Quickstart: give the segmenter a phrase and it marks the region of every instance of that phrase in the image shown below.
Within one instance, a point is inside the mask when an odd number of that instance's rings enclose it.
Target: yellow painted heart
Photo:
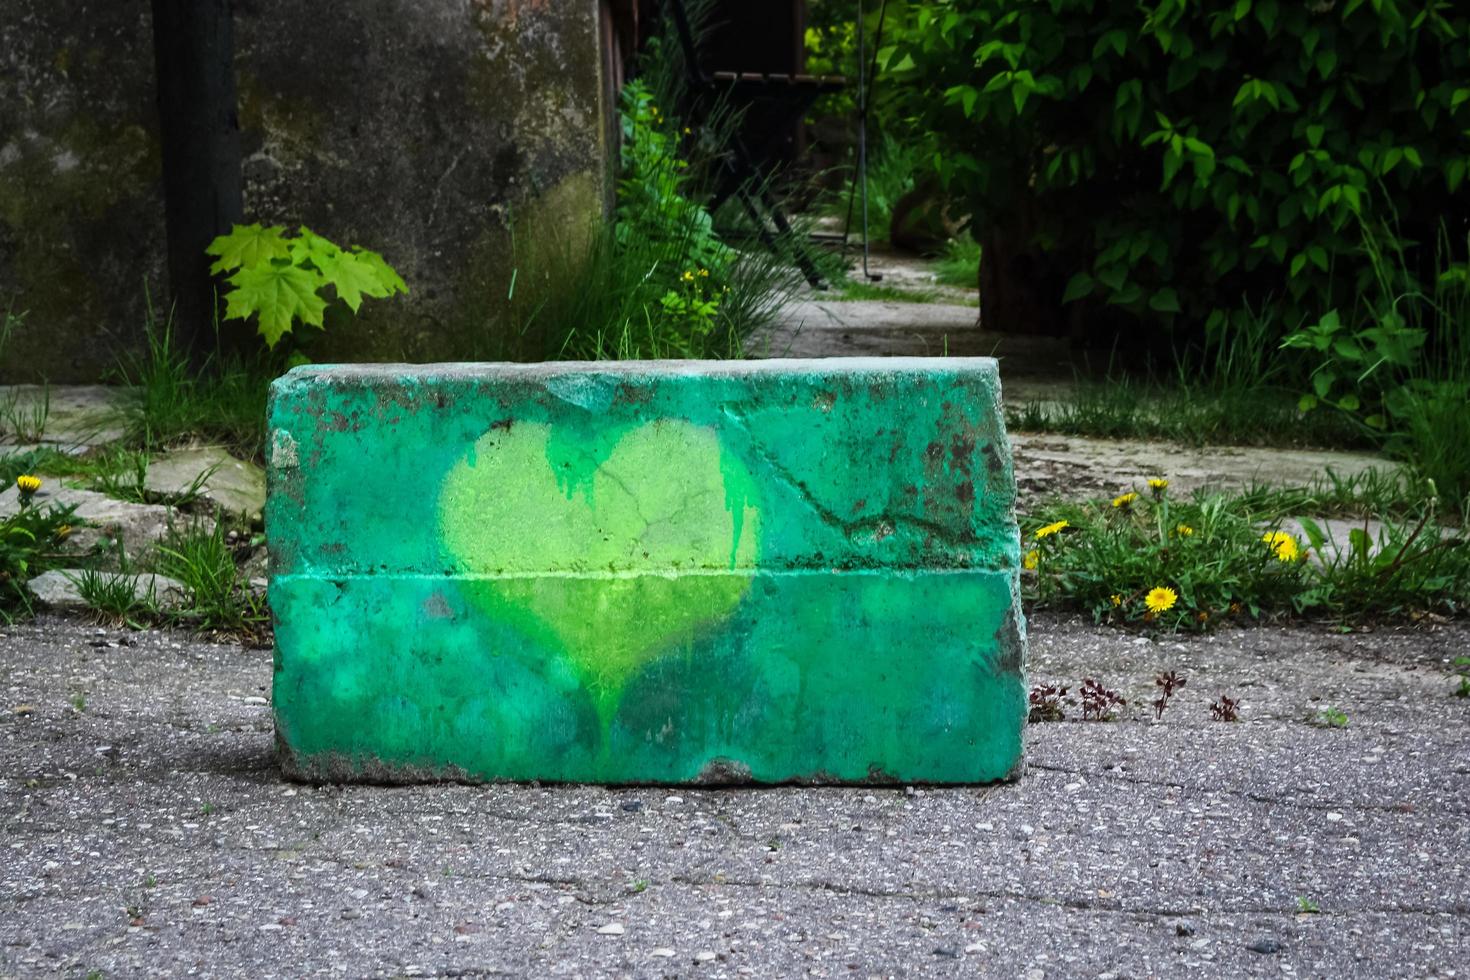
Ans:
[[[479,439],[445,477],[437,506],[444,549],[467,576],[465,585],[483,613],[510,625],[562,655],[593,695],[605,722],[629,679],[653,659],[687,648],[702,631],[729,615],[746,591],[756,555],[760,521],[752,477],[741,462],[723,448],[714,429],[666,419],[591,438],[540,423],[519,422],[494,428]]]

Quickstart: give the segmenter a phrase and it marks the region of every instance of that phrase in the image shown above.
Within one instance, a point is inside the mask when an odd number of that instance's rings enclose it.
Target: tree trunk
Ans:
[[[243,218],[241,159],[236,98],[231,0],[151,0],[164,186],[169,281],[175,341],[187,349],[196,367],[214,350],[215,329],[220,313],[206,245]],[[221,325],[221,340],[240,331],[228,331]]]
[[[1032,226],[1025,208],[1003,224],[986,224],[976,235],[982,247],[978,276],[980,303],[979,324],[985,330],[1002,333],[1060,336],[1068,332],[1068,320],[1060,305],[1065,279],[1059,280],[1054,261],[1033,246]]]

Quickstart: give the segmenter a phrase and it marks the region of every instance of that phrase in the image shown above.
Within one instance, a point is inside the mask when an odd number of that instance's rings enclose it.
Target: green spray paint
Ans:
[[[508,424],[482,436],[445,478],[439,501],[439,522],[446,552],[497,572],[463,587],[484,614],[508,622],[569,662],[596,702],[600,718],[608,723],[624,686],[640,668],[672,649],[690,644],[698,633],[726,616],[746,592],[748,577],[722,573],[754,565],[759,524],[751,478],[738,461],[725,460],[715,430],[674,420],[603,431],[587,442],[557,437],[558,430],[543,423]],[[506,528],[524,529],[524,534],[506,535]]]

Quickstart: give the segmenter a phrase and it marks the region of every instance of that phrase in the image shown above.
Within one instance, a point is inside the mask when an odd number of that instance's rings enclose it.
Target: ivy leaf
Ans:
[[[1085,297],[1092,293],[1094,286],[1094,280],[1087,272],[1078,272],[1069,281],[1062,298],[1062,303],[1069,303]]]
[[[248,225],[235,225],[228,234],[216,237],[206,248],[206,253],[219,259],[211,267],[211,274],[220,274],[269,262],[269,260],[290,258],[290,247],[282,234],[285,229],[281,226],[262,227],[259,223]]]
[[[1155,292],[1150,299],[1149,306],[1154,310],[1158,312],[1178,314],[1182,312],[1176,290],[1171,287],[1165,287]]]
[[[288,263],[271,262],[243,269],[230,278],[229,283],[235,287],[226,296],[227,304],[226,319],[247,319],[253,312],[259,316],[259,331],[271,348],[290,330],[294,319],[300,319],[302,323],[322,327],[325,302],[316,292],[322,281],[319,274]]]

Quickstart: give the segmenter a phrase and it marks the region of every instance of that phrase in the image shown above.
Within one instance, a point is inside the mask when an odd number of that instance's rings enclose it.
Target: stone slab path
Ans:
[[[9,453],[43,446],[77,451],[114,442],[124,435],[123,409],[126,397],[124,389],[115,386],[95,385],[45,386],[33,385],[0,386],[0,452]]]
[[[269,652],[200,643],[179,634],[106,631],[62,622],[7,628],[0,637],[0,976],[335,976],[922,977],[1465,976],[1470,939],[1470,701],[1454,697],[1448,661],[1470,647],[1466,624],[1343,635],[1324,627],[1260,628],[1161,642],[1064,619],[1032,621],[1034,679],[1100,678],[1130,700],[1120,721],[1037,724],[1028,729],[1029,771],[1019,783],[979,788],[692,790],[526,786],[314,787],[283,782],[273,761]],[[1160,722],[1148,707],[1154,673],[1173,668],[1189,679]],[[1240,723],[1210,721],[1207,705],[1222,692],[1242,700]],[[1308,720],[1328,705],[1347,713],[1347,728],[1318,727]]]
[[[1168,477],[1175,493],[1189,494],[1197,489],[1245,488],[1253,485],[1306,486],[1325,479],[1329,471],[1344,479],[1372,470],[1392,472],[1397,464],[1372,454],[1321,450],[1215,446],[1193,447],[1171,443],[1134,440],[1110,440],[1049,434],[1011,433],[1019,500],[1023,508],[1054,495],[1072,499],[1111,496],[1124,491],[1142,489],[1149,477]]]

